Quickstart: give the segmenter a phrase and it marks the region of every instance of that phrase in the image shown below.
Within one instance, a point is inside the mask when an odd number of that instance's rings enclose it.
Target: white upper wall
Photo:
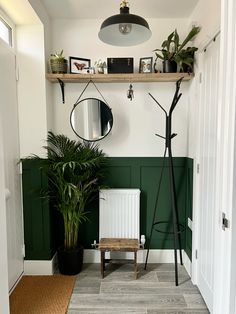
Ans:
[[[97,35],[103,19],[61,19],[50,21],[48,14],[41,2],[37,0],[29,0],[43,27],[28,25],[16,27],[22,43],[17,45],[21,50],[20,60],[22,61],[20,68],[21,73],[20,80],[25,77],[25,81],[18,82],[22,88],[19,93],[20,107],[20,133],[25,135],[21,140],[21,157],[33,153],[41,153],[43,142],[46,137],[47,130],[51,129],[58,133],[62,133],[75,137],[70,127],[69,116],[72,106],[83,89],[84,84],[66,84],[65,90],[66,96],[66,105],[61,104],[61,96],[59,84],[52,84],[44,80],[44,69],[50,54],[63,49],[66,57],[73,56],[91,59],[92,63],[101,58],[105,60],[109,57],[134,57],[135,63],[135,71],[138,71],[140,57],[154,56],[153,49],[160,48],[163,41],[176,27],[182,39],[190,29],[189,19],[168,19],[152,18],[148,19],[152,33],[151,40],[141,45],[127,48],[110,46],[100,42]],[[163,154],[164,143],[153,134],[165,132],[165,120],[164,115],[148,95],[149,91],[158,99],[165,108],[169,108],[175,88],[175,83],[140,83],[134,84],[135,99],[131,102],[127,99],[126,94],[129,84],[97,84],[113,111],[114,119],[114,127],[111,134],[99,143],[105,152],[111,156],[159,156]],[[183,95],[174,113],[173,120],[173,129],[178,135],[173,142],[173,155],[178,156],[185,156],[187,152],[189,86],[194,84],[182,83],[182,89]],[[198,15],[205,14],[207,4],[200,0],[191,18],[191,22],[198,21]],[[33,58],[21,59],[28,54]],[[34,137],[29,131],[32,127],[34,131]],[[30,33],[31,41],[26,42],[25,38],[29,38]],[[97,96],[95,89],[91,96]],[[39,63],[34,67],[33,60]],[[54,93],[51,98],[51,89]],[[135,4],[133,8],[136,14]]]
[[[47,72],[48,64],[48,59],[50,55],[51,51],[52,40],[51,33],[51,21],[49,17],[48,13],[45,8],[39,0],[29,0],[30,3],[32,7],[37,14],[40,20],[43,25],[44,39],[44,60],[45,58],[44,66],[45,72]],[[52,106],[46,106],[47,114],[47,130],[51,129],[53,124],[53,115],[54,115]],[[46,103],[51,105],[52,101],[52,88],[51,84],[47,81],[46,82]]]
[[[190,24],[196,24],[201,26],[201,31],[196,38],[194,44],[199,47],[199,51],[197,55],[195,67],[194,71],[195,73],[195,79],[191,82],[189,91],[190,95],[189,102],[189,115],[188,119],[189,123],[188,138],[188,156],[192,158],[196,157],[197,144],[198,118],[198,111],[200,99],[200,79],[199,77],[202,70],[201,65],[201,60],[204,56],[204,51],[203,51],[206,46],[220,30],[221,18],[221,0],[210,0],[206,1],[200,0],[198,4],[190,17]]]
[[[118,47],[105,44],[99,40],[98,33],[103,20],[99,19],[60,19],[52,21],[52,48],[53,52],[63,49],[66,57],[71,56],[77,56],[92,59],[92,63],[100,58],[115,57],[134,57],[136,62],[136,71],[138,71],[139,57],[154,56],[153,50],[157,48],[161,48],[161,44],[176,27],[180,35],[183,39],[189,29],[188,26],[189,23],[187,19],[148,19],[149,26],[152,31],[152,37],[146,42],[140,45],[131,47]]]
[[[20,151],[21,157],[25,157],[33,153],[41,155],[43,153],[42,149],[43,141],[47,135],[47,120],[46,101],[45,78],[45,67],[44,46],[43,25],[35,25],[31,26],[27,25],[17,27],[17,52],[19,68],[18,95],[20,138]]]
[[[112,110],[114,121],[113,129],[107,137],[99,142],[99,144],[109,156],[121,157],[128,156],[143,156],[147,157],[162,156],[164,148],[164,140],[156,137],[154,133],[165,135],[165,117],[163,113],[147,93],[150,92],[168,111],[175,89],[175,83],[133,83],[135,97],[133,101],[127,99],[126,94],[129,84],[125,83],[96,84],[102,94],[108,103]],[[66,84],[66,100],[65,104],[61,104],[61,95],[59,85],[54,85],[55,100],[53,104],[54,108],[54,126],[53,130],[57,133],[62,133],[72,138],[77,139],[70,126],[69,117],[74,104],[85,86],[85,84]],[[188,92],[188,82],[183,82],[181,89],[184,95],[179,102],[173,115],[173,131],[179,135],[173,140],[173,152],[174,156],[186,156],[187,150],[187,140],[188,110],[187,106]],[[92,84],[84,95],[86,97],[96,97],[100,98]]]
[[[192,13],[189,18],[192,24],[195,24],[201,26],[201,31],[197,37],[195,41],[195,44],[199,47],[203,49],[204,47],[220,29],[221,9],[221,0],[209,0],[207,1],[203,0],[199,0],[199,1],[196,7]]]
[[[129,83],[125,83],[96,84],[102,93],[112,110],[114,118],[114,124],[112,132],[104,139],[99,142],[99,144],[109,156],[163,156],[164,141],[156,137],[155,133],[165,134],[165,117],[162,112],[148,94],[150,91],[162,105],[168,110],[175,90],[175,82],[171,83],[133,83],[135,97],[133,101],[127,99],[126,94],[129,87]],[[135,71],[138,72],[139,60],[142,57],[154,56],[153,50],[160,47],[164,39],[176,28],[177,28],[181,38],[185,37],[189,29],[189,21],[185,19],[150,19],[148,20],[152,33],[151,39],[147,42],[138,46],[130,47],[116,47],[105,44],[100,41],[97,36],[102,20],[95,19],[71,20],[60,19],[52,21],[52,52],[61,51],[63,48],[66,57],[71,56],[92,59],[92,65],[100,58],[106,60],[107,57],[134,57],[135,65]],[[76,138],[71,129],[69,121],[70,112],[75,102],[84,88],[85,84],[79,84],[66,84],[65,91],[66,103],[63,105],[61,101],[61,96],[59,84],[53,84],[54,96],[52,105],[54,112],[54,120],[53,131],[65,134],[72,138]],[[174,156],[187,156],[188,102],[188,87],[189,83],[184,82],[181,89],[183,95],[173,115],[173,131],[179,135],[173,140],[173,152]],[[91,87],[88,93],[85,92],[84,96],[99,97],[94,87]]]
[[[21,158],[27,156],[33,153],[41,155],[45,153],[42,146],[47,135],[47,130],[51,128],[53,117],[53,113],[47,103],[52,103],[52,99],[51,95],[52,87],[50,83],[45,80],[45,74],[47,70],[47,62],[51,49],[51,32],[50,19],[42,3],[38,0],[0,0],[0,6],[9,16],[13,21],[16,26],[16,43],[17,65],[19,70],[18,91],[19,117],[20,147]]]

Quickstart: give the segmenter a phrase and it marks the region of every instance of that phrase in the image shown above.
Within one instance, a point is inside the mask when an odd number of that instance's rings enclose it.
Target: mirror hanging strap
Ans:
[[[78,104],[81,98],[85,91],[88,87],[90,83],[92,83],[96,89],[98,93],[99,93],[101,97],[104,101],[106,105],[110,108],[107,102],[102,94],[96,85],[93,81],[93,80],[90,79],[83,90],[80,95],[76,101],[74,105],[74,107]]]

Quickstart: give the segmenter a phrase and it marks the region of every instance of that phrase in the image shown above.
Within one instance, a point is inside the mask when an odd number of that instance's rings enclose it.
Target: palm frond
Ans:
[[[42,169],[47,174],[49,182],[49,188],[47,196],[51,198],[56,207],[63,216],[65,238],[64,245],[68,248],[74,247],[77,243],[79,225],[84,221],[88,220],[87,216],[88,212],[85,211],[85,206],[93,200],[99,188],[100,180],[103,176],[107,163],[107,159],[102,151],[97,144],[85,143],[77,142],[68,138],[64,135],[57,135],[49,130],[47,138],[47,145],[42,147],[46,149],[48,158],[42,162]],[[30,158],[40,160],[38,156],[35,155]]]
[[[200,32],[201,28],[199,27],[193,26],[191,30],[182,43],[178,48],[178,51],[181,51],[186,45],[189,41],[190,41]]]

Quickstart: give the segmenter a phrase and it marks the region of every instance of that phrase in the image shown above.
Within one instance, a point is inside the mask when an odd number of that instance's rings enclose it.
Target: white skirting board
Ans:
[[[55,254],[52,260],[24,260],[24,275],[53,275],[57,267],[57,258]],[[173,250],[160,250],[150,249],[149,254],[148,263],[174,263],[174,254]],[[93,249],[84,249],[84,263],[100,263],[100,251]],[[186,269],[191,278],[191,262],[186,253],[182,250],[183,258],[183,262]],[[137,259],[138,263],[145,263],[146,258],[147,250],[139,250],[137,255]],[[117,254],[111,258],[133,258],[133,253],[119,252],[115,252],[119,254]],[[106,258],[110,257],[108,251]]]
[[[57,258],[56,253],[51,260],[25,260],[24,263],[24,275],[53,275],[55,272],[56,267],[57,263]]]
[[[192,263],[185,251],[183,251],[183,263],[187,272],[188,273],[191,278],[192,276]]]

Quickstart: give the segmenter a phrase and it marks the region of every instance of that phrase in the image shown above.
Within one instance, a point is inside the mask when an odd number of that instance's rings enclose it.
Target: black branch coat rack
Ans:
[[[179,94],[180,87],[183,77],[176,82],[176,90],[168,113],[153,96],[149,93],[152,98],[157,104],[164,112],[166,117],[166,129],[165,136],[158,134],[154,134],[157,136],[165,140],[165,147],[162,167],[159,181],[157,189],[154,212],[152,223],[151,230],[148,243],[145,265],[144,269],[146,270],[150,248],[153,232],[153,230],[163,233],[172,234],[174,241],[174,251],[175,273],[175,283],[178,287],[178,267],[177,252],[179,249],[180,259],[180,264],[183,265],[182,254],[181,238],[181,234],[185,229],[183,225],[179,223],[179,219],[178,212],[176,191],[174,174],[171,141],[178,134],[172,133],[172,114],[182,94]],[[164,169],[166,160],[168,160],[169,177],[170,193],[171,202],[172,220],[173,227],[172,231],[163,231],[157,228],[162,224],[167,224],[171,221],[158,221],[156,215],[157,217],[157,209]]]

